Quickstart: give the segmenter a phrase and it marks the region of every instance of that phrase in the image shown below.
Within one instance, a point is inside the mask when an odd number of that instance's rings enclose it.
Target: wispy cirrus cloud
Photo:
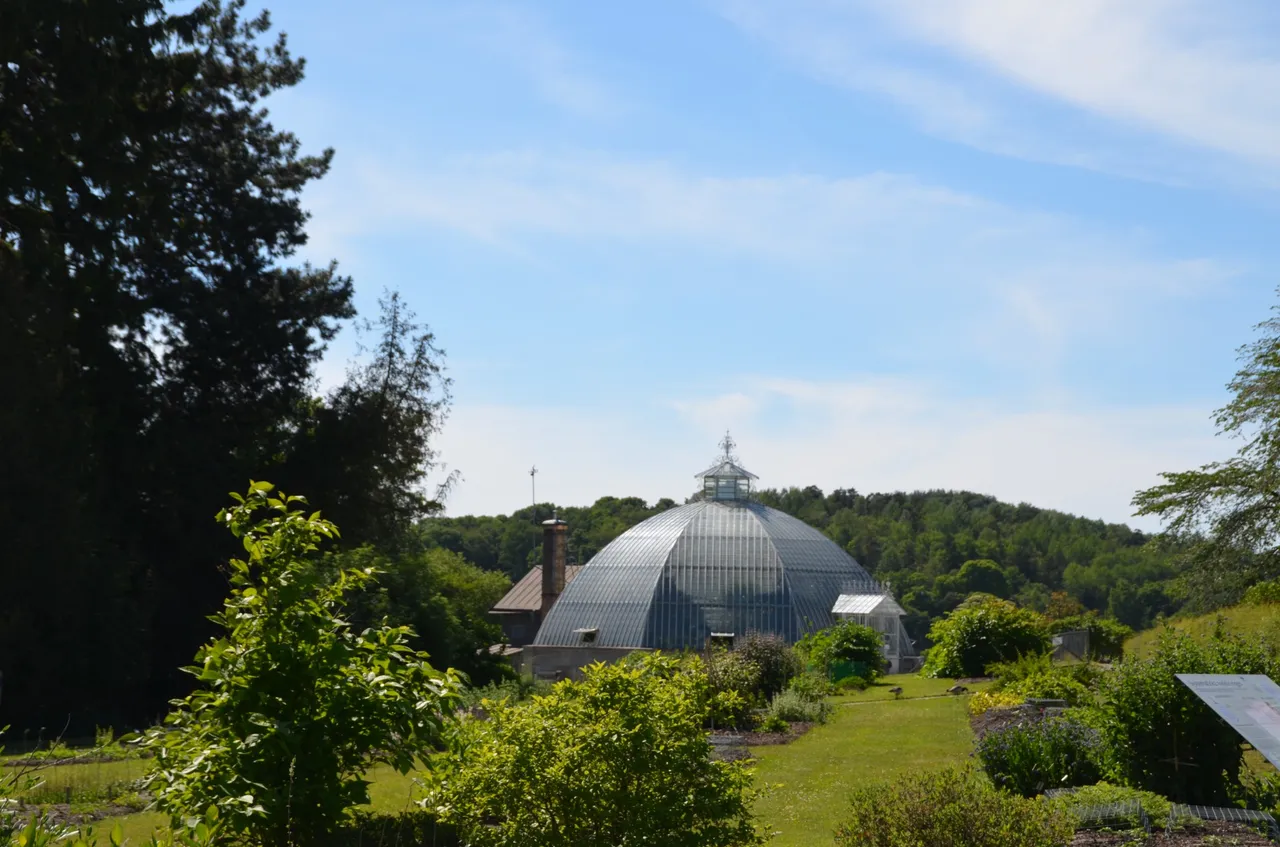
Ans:
[[[586,62],[581,53],[566,46],[563,36],[542,16],[529,6],[499,3],[465,3],[443,8],[430,6],[424,13],[434,22],[458,39],[475,46],[482,56],[486,54],[513,68],[542,100],[569,112],[592,118],[612,118],[627,110],[627,104],[622,96],[608,86]]]
[[[1013,0],[923,0],[906,4],[889,0],[802,0],[784,5],[751,0],[724,0],[717,5],[731,21],[813,75],[831,84],[887,97],[909,112],[925,131],[991,152],[1172,182],[1217,180],[1275,185],[1280,174],[1280,56],[1273,18],[1262,4],[1224,4],[1203,0],[1089,0],[1052,4]]]

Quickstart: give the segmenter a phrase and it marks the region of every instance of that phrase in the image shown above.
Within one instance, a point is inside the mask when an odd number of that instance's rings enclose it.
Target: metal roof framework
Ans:
[[[841,593],[877,593],[881,589],[860,565],[820,531],[787,514],[749,500],[701,500],[660,513],[623,533],[586,564],[546,617],[533,644],[571,646],[581,644],[581,629],[598,629],[595,646],[674,650],[703,648],[712,632],[772,633],[794,642],[807,633],[833,624],[832,603]]]
[[[870,593],[866,594],[840,594],[831,610],[833,615],[870,615],[903,616],[907,613],[888,593]]]

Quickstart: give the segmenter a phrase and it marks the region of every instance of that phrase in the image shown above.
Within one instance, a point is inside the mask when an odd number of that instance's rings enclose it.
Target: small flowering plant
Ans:
[[[1104,751],[1102,739],[1097,731],[1069,718],[1054,717],[1028,721],[986,733],[977,745],[976,755],[994,784],[1027,797],[1035,796],[1049,789],[1090,785],[1102,779],[1100,763]]]

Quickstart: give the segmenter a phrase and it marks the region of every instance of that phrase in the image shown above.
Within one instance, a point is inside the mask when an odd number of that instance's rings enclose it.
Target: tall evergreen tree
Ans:
[[[266,13],[246,19],[243,0],[205,0],[186,13],[170,14],[160,0],[13,0],[0,5],[0,392],[0,531],[6,539],[5,591],[0,592],[0,658],[5,664],[7,718],[26,725],[72,713],[83,721],[136,719],[154,714],[181,683],[175,672],[205,633],[204,619],[226,587],[216,568],[223,548],[208,519],[226,496],[278,456],[307,400],[311,370],[341,319],[351,317],[351,283],[334,270],[290,263],[306,237],[299,191],[328,170],[332,151],[303,156],[298,139],[269,123],[262,99],[301,80],[303,66],[271,32]],[[85,710],[86,690],[105,707]]]

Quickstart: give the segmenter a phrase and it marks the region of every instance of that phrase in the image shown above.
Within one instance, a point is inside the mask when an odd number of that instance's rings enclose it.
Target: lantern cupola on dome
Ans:
[[[751,482],[759,478],[741,467],[738,458],[731,452],[736,445],[727,430],[725,436],[720,443],[723,453],[711,467],[695,476],[703,482],[703,494],[705,499],[714,500],[747,500],[751,492]]]

